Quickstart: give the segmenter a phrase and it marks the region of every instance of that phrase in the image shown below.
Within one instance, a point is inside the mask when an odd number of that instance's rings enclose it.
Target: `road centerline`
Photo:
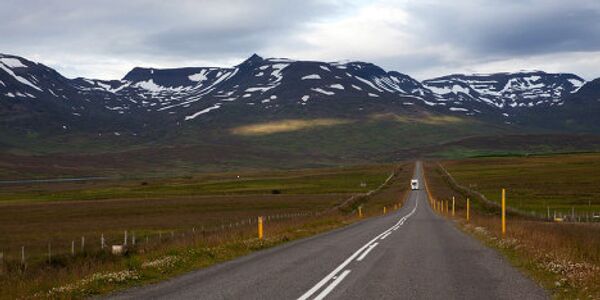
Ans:
[[[340,282],[339,278],[341,275],[334,279],[334,277],[357,257],[367,249],[374,243],[383,236],[392,232],[395,227],[403,225],[406,220],[415,213],[415,212],[418,207],[419,199],[420,198],[416,197],[415,204],[414,208],[408,214],[403,217],[396,223],[381,233],[379,234],[356,251],[330,273],[301,296],[297,300],[305,300],[309,298],[314,294],[333,278],[335,283],[337,281],[336,286]],[[326,289],[330,288],[330,286],[332,290],[335,286],[332,287],[332,282]],[[349,269],[347,274],[346,272],[344,277],[349,273]],[[318,298],[323,292],[317,296]],[[323,297],[327,295],[325,294]]]
[[[357,261],[362,261],[369,253],[370,252],[380,243],[377,242],[373,244],[367,249],[367,250],[362,253],[362,255],[357,258]]]

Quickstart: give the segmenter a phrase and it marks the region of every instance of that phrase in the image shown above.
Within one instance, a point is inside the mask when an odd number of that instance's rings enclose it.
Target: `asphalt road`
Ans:
[[[436,215],[428,205],[427,194],[424,190],[412,191],[407,202],[402,209],[384,216],[370,219],[336,230],[249,255],[232,261],[194,272],[157,284],[133,289],[111,296],[112,299],[545,299],[549,296],[534,283],[508,264],[499,254],[458,230],[448,221]],[[422,183],[422,169],[419,163],[414,174]]]

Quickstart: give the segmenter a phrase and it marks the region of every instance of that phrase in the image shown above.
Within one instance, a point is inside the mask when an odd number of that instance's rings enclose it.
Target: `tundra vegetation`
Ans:
[[[407,184],[413,173],[413,163],[407,163],[284,171],[220,173],[171,178],[162,178],[6,185],[0,191],[0,244],[3,257],[0,267],[0,298],[79,298],[106,293],[128,287],[155,282],[189,271],[201,268],[292,240],[312,235],[357,221],[357,209],[360,205],[364,216],[380,215],[384,205],[391,211],[401,205],[408,190]],[[257,216],[264,216],[265,240],[257,239]],[[127,240],[126,255],[111,255],[110,246],[123,244]]]

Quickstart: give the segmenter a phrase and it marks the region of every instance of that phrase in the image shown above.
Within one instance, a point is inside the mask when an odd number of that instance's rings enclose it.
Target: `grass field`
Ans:
[[[108,199],[135,199],[164,198],[184,196],[219,195],[259,195],[276,193],[283,194],[313,194],[354,193],[366,192],[381,183],[393,169],[393,165],[372,165],[345,168],[309,169],[284,171],[219,173],[172,178],[152,178],[133,180],[126,179],[43,184],[4,185],[0,191],[0,202],[19,202],[70,201],[101,200]]]
[[[505,255],[510,262],[537,281],[557,299],[600,299],[600,223],[591,223],[553,222],[510,214],[507,219],[507,232],[504,237],[501,233],[501,224],[500,213],[497,207],[487,205],[475,197],[471,197],[470,222],[466,221],[466,195],[452,186],[444,172],[436,162],[429,162],[425,167],[429,190],[436,200],[445,200],[456,199],[456,212],[453,218],[450,213],[443,215],[454,220],[459,227]],[[598,173],[595,168],[600,159],[600,155],[590,154],[578,154],[520,158],[487,158],[459,161],[442,162],[459,184],[481,192],[493,201],[498,201],[500,182],[507,183],[509,204],[515,201],[522,201],[522,206],[532,209],[543,210],[543,199],[554,199],[553,203],[556,207],[579,204],[580,211],[585,212],[586,200],[590,199],[590,195],[597,195],[598,188],[589,182],[597,179]]]
[[[232,258],[259,249],[356,221],[356,207],[361,205],[365,216],[381,214],[384,205],[390,209],[403,201],[413,170],[412,162],[399,165],[375,165],[345,168],[311,169],[289,171],[204,174],[188,177],[114,181],[109,180],[63,183],[3,186],[0,198],[0,252],[4,252],[4,267],[0,264],[0,288],[8,292],[2,298],[27,297],[96,273],[127,269],[137,271],[143,279],[121,285],[105,282],[83,294],[64,294],[78,297],[112,290],[117,288],[165,278],[189,270]],[[122,260],[106,255],[106,251],[100,251],[101,236],[104,236],[107,245],[123,243],[125,229],[131,244],[134,234],[137,239],[138,250]],[[174,254],[189,261],[185,266],[179,265],[157,275],[141,268],[141,262]],[[256,218],[265,215],[265,229],[268,241],[256,242]],[[188,255],[189,249],[214,252],[215,247],[223,249],[208,256],[197,257]],[[356,196],[378,188],[393,172],[395,176],[385,187],[370,196]],[[27,270],[23,272],[19,263],[23,245],[26,251]],[[48,250],[50,246],[52,254],[52,263],[48,264]],[[74,244],[75,256],[70,255]]]
[[[446,161],[441,163],[459,184],[476,190],[482,193],[491,201],[500,202],[501,194],[501,188],[506,188],[508,205],[516,209],[526,212],[534,211],[541,216],[547,216],[548,210],[553,218],[555,210],[558,215],[570,215],[574,212],[576,216],[586,219],[594,213],[600,214],[600,154],[566,154],[558,155],[519,157],[487,158],[472,159],[459,161]]]

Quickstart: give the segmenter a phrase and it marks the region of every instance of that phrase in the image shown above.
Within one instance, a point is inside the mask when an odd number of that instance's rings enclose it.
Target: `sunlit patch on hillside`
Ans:
[[[399,115],[392,113],[383,113],[379,114],[373,114],[369,116],[373,120],[378,120],[392,121],[402,123],[416,123],[432,125],[453,124],[466,122],[466,120],[462,118],[453,116],[438,115],[426,114],[418,116],[405,116]]]
[[[267,135],[271,134],[296,131],[316,128],[319,127],[327,127],[346,124],[353,122],[353,120],[343,119],[327,119],[312,119],[308,120],[298,119],[292,119],[269,122],[247,125],[234,128],[230,131],[236,135]]]

